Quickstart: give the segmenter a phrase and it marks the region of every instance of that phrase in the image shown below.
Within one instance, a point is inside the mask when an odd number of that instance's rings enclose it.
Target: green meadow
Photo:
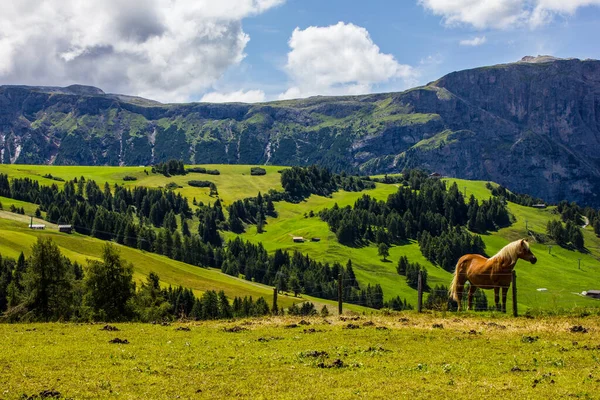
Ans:
[[[298,204],[283,202],[275,203],[278,218],[268,217],[264,233],[258,234],[255,226],[249,226],[241,238],[257,243],[261,242],[269,252],[276,249],[297,250],[320,261],[345,264],[351,258],[360,285],[380,283],[386,300],[399,295],[415,306],[417,294],[396,271],[396,263],[403,254],[427,267],[430,287],[438,284],[449,285],[452,275],[439,267],[433,265],[422,256],[417,242],[411,241],[399,246],[392,246],[387,262],[378,257],[375,245],[356,248],[340,245],[325,223],[317,215],[319,211],[337,204],[341,206],[351,205],[364,194],[383,200],[398,189],[397,185],[378,183],[374,189],[359,193],[340,191],[329,197],[313,196]],[[82,176],[97,182],[133,186],[163,187],[172,181],[183,188],[175,189],[190,200],[214,202],[217,197],[209,197],[207,188],[190,187],[186,182],[193,179],[209,180],[217,185],[220,198],[226,206],[235,200],[274,190],[282,190],[278,171],[283,167],[266,166],[267,174],[263,176],[251,176],[249,165],[205,165],[209,169],[218,169],[221,175],[193,174],[169,177],[151,173],[151,167],[89,167],[0,165],[0,173],[6,173],[11,177],[28,177],[46,185],[62,183],[42,176],[48,174],[67,180]],[[529,309],[559,311],[582,307],[596,307],[599,301],[580,296],[582,291],[600,288],[600,240],[595,236],[591,227],[585,227],[584,232],[587,252],[583,253],[537,243],[529,236],[532,249],[539,261],[535,266],[520,260],[517,265],[518,297],[519,310],[523,312]],[[263,296],[270,300],[271,288],[224,275],[217,271],[194,267],[153,254],[122,247],[122,255],[136,266],[136,279],[140,279],[151,270],[157,272],[165,284],[189,286],[198,293],[210,288],[223,289],[229,296],[245,294]],[[37,235],[52,235],[68,256],[81,262],[98,256],[102,242],[85,236],[60,234],[51,230],[36,232],[26,229],[28,218],[5,212],[0,213],[0,253],[15,257],[21,251],[27,252]],[[528,230],[544,234],[547,221],[560,218],[553,208],[537,209],[509,203],[509,210],[514,220],[511,226],[483,236],[490,257],[511,241],[528,237]],[[460,190],[481,200],[492,196],[483,181],[448,179],[447,184],[456,182]],[[0,198],[5,210],[13,203],[30,214],[35,210],[35,205]],[[293,236],[301,236],[307,239],[320,238],[320,242],[293,243]],[[286,305],[301,300],[281,297]],[[123,176],[136,176],[137,181],[123,181]],[[223,232],[224,237],[230,239],[236,236],[230,232]],[[488,304],[492,303],[493,293],[488,292]],[[324,304],[334,303],[318,300]]]
[[[118,331],[105,331],[102,324],[0,324],[3,345],[0,349],[0,397],[5,399],[42,398],[51,394],[65,398],[171,399],[175,398],[330,399],[365,398],[369,399],[492,398],[597,398],[600,378],[600,319],[597,315],[584,317],[570,316],[530,319],[504,316],[464,314],[459,318],[452,314],[436,313],[419,314],[407,312],[385,316],[310,318],[272,317],[261,319],[205,322],[167,325],[131,323],[113,324]],[[124,344],[109,343],[116,339],[128,342]]]

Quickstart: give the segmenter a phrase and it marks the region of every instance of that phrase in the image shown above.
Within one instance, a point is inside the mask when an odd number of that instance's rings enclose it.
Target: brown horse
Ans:
[[[470,283],[468,297],[468,311],[472,306],[472,299],[477,287],[484,289],[494,289],[496,309],[499,309],[499,289],[502,288],[502,312],[506,312],[506,299],[508,290],[512,280],[512,272],[518,259],[520,258],[535,264],[537,259],[531,251],[528,243],[526,239],[522,239],[513,242],[507,245],[491,258],[487,258],[477,254],[468,254],[461,257],[457,264],[450,290],[450,297],[458,302],[458,310],[462,311],[462,306],[461,302],[465,283],[468,279]]]

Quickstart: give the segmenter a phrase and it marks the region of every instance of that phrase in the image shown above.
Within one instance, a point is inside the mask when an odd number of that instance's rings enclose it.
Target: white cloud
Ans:
[[[204,95],[200,101],[202,102],[219,103],[238,102],[249,103],[264,102],[266,98],[264,91],[260,90],[252,90],[244,91],[240,90],[240,91],[231,92],[227,93],[215,92],[211,92]]]
[[[281,3],[285,0],[221,0],[217,2],[209,0],[102,0],[90,1],[68,0],[22,0],[3,2],[0,18],[0,82],[5,83],[40,85],[64,85],[79,83],[95,85],[107,91],[138,95],[164,101],[184,101],[209,88],[230,66],[239,64],[245,56],[244,49],[250,38],[242,29],[242,18],[261,13]]]
[[[529,26],[533,28],[546,24],[553,20],[556,15],[573,15],[581,7],[596,5],[600,5],[600,0],[418,0],[418,4],[438,15],[442,16],[445,24],[449,26],[461,25],[470,25],[478,29],[485,29],[489,28],[504,29],[521,26]]]
[[[475,37],[471,39],[460,40],[460,45],[462,46],[472,46],[474,47],[479,46],[484,44],[487,40],[485,36],[481,36],[483,37]]]
[[[393,55],[382,53],[379,48],[371,39],[366,29],[349,23],[339,22],[338,24],[325,27],[309,27],[303,30],[296,28],[288,42],[291,50],[288,54],[285,69],[291,80],[292,86],[278,97],[283,99],[320,95],[362,94],[370,92],[375,84],[388,82],[397,79],[411,79],[416,75],[412,67],[398,63]]]

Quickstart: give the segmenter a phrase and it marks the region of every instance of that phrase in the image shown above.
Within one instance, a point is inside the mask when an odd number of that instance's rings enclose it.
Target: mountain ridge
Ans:
[[[528,193],[549,201],[574,200],[584,204],[599,205],[600,169],[600,60],[558,59],[549,56],[526,57],[518,62],[452,72],[426,85],[399,92],[334,97],[326,96],[254,104],[240,103],[201,103],[165,104],[133,96],[105,93],[100,89],[83,85],[72,85],[65,88],[13,86],[0,86],[0,163],[111,165],[146,165],[172,158],[182,159],[187,163],[227,163],[305,165],[315,163],[339,170],[371,174],[398,172],[407,168],[420,167],[458,178],[493,180],[515,191]]]

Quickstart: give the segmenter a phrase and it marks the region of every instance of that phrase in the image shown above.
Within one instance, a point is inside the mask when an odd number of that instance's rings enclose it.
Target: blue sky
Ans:
[[[364,27],[381,52],[393,55],[398,62],[412,66],[420,72],[416,79],[418,84],[425,84],[453,71],[501,63],[514,62],[527,55],[549,54],[559,57],[600,58],[600,7],[589,6],[578,9],[574,15],[558,16],[551,22],[539,27],[521,26],[501,29],[489,28],[479,29],[468,25],[446,26],[442,17],[425,9],[415,1],[375,1],[335,0],[322,1],[314,0],[291,0],[272,10],[244,21],[244,30],[251,38],[246,49],[247,55],[242,64],[229,70],[215,86],[230,89],[263,89],[271,99],[284,90],[290,84],[285,69],[286,57],[290,49],[287,43],[294,28],[305,29],[310,26],[331,26],[341,21]],[[385,81],[373,86],[374,91],[396,90],[412,86],[411,82]],[[460,45],[461,41],[476,38],[486,37],[486,42],[478,46]]]
[[[98,86],[107,92],[137,95],[165,102],[196,101],[262,101],[318,95],[353,94],[401,90],[432,81],[452,71],[515,61],[526,55],[550,54],[559,57],[600,58],[600,0],[398,0],[394,1],[314,0],[131,0],[97,0],[93,2],[74,0],[46,0],[42,3],[25,0],[5,3],[0,18],[0,84],[56,85],[63,86],[75,83]]]

